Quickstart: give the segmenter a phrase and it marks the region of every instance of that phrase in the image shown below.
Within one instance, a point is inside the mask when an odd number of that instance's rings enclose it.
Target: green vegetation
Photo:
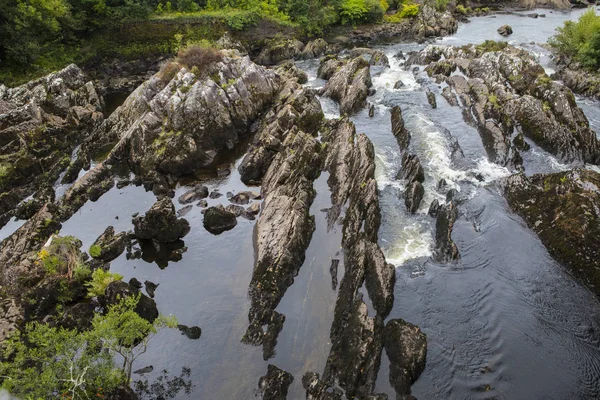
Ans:
[[[490,52],[501,51],[507,47],[509,43],[502,41],[487,40],[482,43],[478,45],[476,45],[476,49],[480,52],[483,53]]]
[[[119,281],[124,278],[120,274],[114,273],[98,268],[91,273],[92,280],[85,285],[88,287],[88,297],[94,297],[103,296],[109,284],[115,281]]]
[[[53,236],[50,245],[42,248],[38,253],[37,263],[43,266],[47,274],[56,275],[56,274],[66,276],[68,279],[72,279],[76,269],[82,267],[84,263],[79,250],[81,243],[78,239],[72,236],[67,236],[63,237],[57,236]]]
[[[464,7],[463,5],[459,4],[458,6],[457,4],[456,10],[458,13],[466,16],[472,13],[472,9],[469,7]]]
[[[592,70],[600,69],[600,16],[596,15],[595,8],[591,8],[582,15],[577,22],[570,21],[566,21],[563,26],[557,29],[556,35],[549,40],[549,43],[562,54],[568,56],[581,63],[583,67]]]
[[[69,330],[35,322],[28,324],[22,333],[15,332],[5,344],[3,357],[5,361],[0,364],[1,388],[24,399],[41,399],[58,398],[79,399],[102,398],[117,386],[130,383],[132,367],[136,359],[147,350],[148,343],[157,332],[164,328],[173,328],[178,325],[175,317],[160,316],[152,323],[139,316],[134,310],[139,300],[139,295],[124,299],[110,308],[105,315],[96,314],[92,323],[92,329],[88,331]],[[120,357],[120,367],[115,363]]]
[[[418,4],[408,3],[401,6],[400,10],[394,14],[390,15],[384,15],[384,22],[395,23],[399,23],[408,18],[415,17],[419,12],[420,7]]]
[[[89,252],[90,256],[94,257],[95,258],[99,257],[101,255],[102,249],[99,245],[98,245],[95,244],[90,247]]]

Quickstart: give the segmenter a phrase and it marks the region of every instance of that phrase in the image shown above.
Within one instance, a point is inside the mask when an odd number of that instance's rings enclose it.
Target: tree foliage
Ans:
[[[130,383],[131,371],[135,360],[146,351],[150,339],[161,329],[166,327],[175,328],[178,322],[175,317],[159,316],[152,325],[134,311],[140,295],[126,298],[110,308],[105,315],[95,314],[91,330],[82,332],[55,327],[36,322],[28,324],[22,333],[16,332],[6,343],[0,370],[1,387],[24,399],[59,398],[79,399],[100,398],[120,385]]]
[[[561,53],[573,58],[587,68],[592,69],[596,69],[600,68],[600,16],[598,16],[593,8],[591,8],[579,17],[579,21],[566,21],[563,26],[557,29],[557,34],[548,42]]]

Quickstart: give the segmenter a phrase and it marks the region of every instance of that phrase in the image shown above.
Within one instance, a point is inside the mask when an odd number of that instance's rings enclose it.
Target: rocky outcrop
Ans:
[[[128,236],[127,232],[121,232],[115,235],[115,231],[113,226],[108,226],[104,232],[96,240],[92,246],[94,251],[90,250],[90,255],[94,258],[107,262],[109,262],[117,258],[124,251],[127,244]]]
[[[72,150],[88,136],[90,131],[102,121],[103,102],[92,83],[87,81],[82,71],[76,65],[70,65],[62,70],[15,88],[8,88],[0,84],[0,145],[2,156],[0,163],[0,227],[7,222],[18,203],[26,197],[37,192],[43,192],[43,188],[54,183],[61,172],[69,165]]]
[[[324,87],[323,95],[331,98],[340,104],[340,113],[349,115],[357,112],[361,109],[366,106],[366,100],[369,94],[369,90],[372,85],[370,71],[370,63],[361,57],[357,57],[349,61],[336,72],[331,77]]]
[[[552,256],[562,263],[597,295],[600,295],[600,249],[597,242],[600,235],[600,174],[590,170],[576,169],[574,170],[545,175],[539,174],[528,177],[522,174],[514,175],[507,179],[505,190],[505,195],[510,207],[522,217],[530,228],[535,231]]]
[[[255,251],[255,262],[249,290],[251,305],[249,313],[249,326],[242,340],[246,344],[263,345],[263,356],[266,360],[274,355],[274,343],[283,323],[283,318],[275,309],[303,263],[306,251],[315,228],[314,217],[308,213],[315,195],[312,183],[320,173],[321,159],[321,146],[313,136],[295,129],[287,133],[281,149],[274,158],[262,181],[262,210],[254,229]],[[263,325],[267,325],[267,332],[263,331]]]
[[[390,383],[395,390],[398,398],[403,398],[411,393],[410,387],[416,380],[424,370],[426,362],[427,346],[426,336],[418,327],[407,322],[401,319],[393,319],[388,322],[385,327],[385,350],[390,362],[390,366],[389,379]]]
[[[289,373],[276,367],[270,363],[267,370],[267,374],[259,379],[258,387],[263,400],[286,400],[289,387],[293,381],[293,376]]]
[[[429,46],[411,59],[417,62],[438,62],[443,55],[445,63],[454,63],[466,77],[458,75],[433,75],[436,79],[446,82],[457,94],[465,108],[464,115],[467,121],[477,126],[490,160],[501,165],[516,168],[522,168],[522,158],[517,148],[511,141],[514,136],[521,133],[528,137],[541,147],[565,161],[582,161],[596,164],[600,162],[600,145],[583,112],[577,105],[571,91],[560,83],[552,81],[530,54],[505,43],[487,42],[480,45],[471,45],[460,47],[437,47]]]
[[[436,262],[445,263],[458,260],[460,257],[458,249],[451,236],[454,223],[458,215],[458,212],[454,203],[450,201],[448,204],[438,207],[436,211],[437,217],[436,222],[435,245],[434,253],[433,257]]]
[[[286,74],[287,71],[280,71],[284,81],[282,88],[275,100],[273,107],[263,118],[249,150],[242,161],[238,168],[242,182],[255,183],[261,180],[269,168],[274,158],[282,148],[282,144],[290,131],[299,130],[309,134],[316,134],[319,129],[324,118],[320,103],[313,92],[300,86],[293,75]]]
[[[307,43],[302,52],[299,56],[300,59],[306,59],[317,58],[329,54],[335,53],[337,49],[336,46],[332,46],[328,44],[323,38],[318,38]]]
[[[426,91],[427,100],[430,105],[433,109],[437,108],[437,103],[435,93],[429,90]]]
[[[503,25],[497,29],[497,32],[502,36],[506,36],[504,37],[511,35],[513,32],[512,27],[508,25]]]
[[[424,188],[422,184],[425,178],[424,171],[419,159],[416,155],[410,154],[408,152],[404,152],[402,160],[402,166],[395,179],[402,179],[406,181],[405,200],[406,209],[411,213],[415,213],[418,209],[424,195]]]
[[[458,27],[458,22],[449,11],[438,12],[435,8],[428,4],[420,6],[420,11],[413,23],[412,30],[415,36],[423,38],[428,37],[435,37],[451,35],[457,31]]]
[[[237,225],[237,221],[235,213],[225,209],[222,205],[218,205],[213,207],[209,207],[206,211],[204,215],[203,226],[210,232],[214,234],[219,234],[228,230],[232,229]]]
[[[296,39],[274,38],[269,41],[265,45],[258,56],[256,57],[255,62],[262,65],[275,65],[282,61],[293,59],[299,57],[304,49],[304,44]]]
[[[153,206],[148,210],[144,216],[138,216],[133,218],[134,232],[135,236],[140,239],[156,241],[160,243],[168,243],[175,242],[189,233],[190,229],[188,221],[182,218],[178,219],[172,202],[168,197],[163,197],[155,202]]]
[[[280,78],[273,72],[251,62],[248,57],[241,57],[225,53],[218,53],[218,60],[204,67],[190,70],[175,62],[143,84],[130,95],[123,105],[112,114],[95,133],[94,143],[117,142],[104,164],[126,163],[133,171],[154,184],[160,184],[163,174],[179,176],[211,164],[220,151],[232,149],[274,99],[280,88]]]
[[[559,54],[555,54],[554,60],[557,65],[557,69],[556,73],[552,75],[552,78],[561,80],[564,84],[575,93],[598,100],[600,99],[600,75],[596,72],[585,69],[582,65],[577,62],[572,61],[570,58]]]
[[[361,57],[365,57],[368,61],[370,65],[374,66],[378,66],[389,67],[389,59],[383,51],[364,47],[355,48],[350,51],[350,58]]]

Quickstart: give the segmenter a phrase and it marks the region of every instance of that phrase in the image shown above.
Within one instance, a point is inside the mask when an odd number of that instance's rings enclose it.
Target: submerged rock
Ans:
[[[597,241],[600,236],[600,173],[584,169],[576,169],[552,174],[537,174],[530,177],[520,174],[511,176],[506,182],[505,195],[511,208],[523,217],[528,226],[537,233],[540,239],[553,257],[568,267],[572,273],[591,289],[595,294],[600,296],[600,251]]]
[[[168,197],[164,197],[156,201],[153,206],[148,210],[144,216],[138,216],[133,218],[134,232],[135,236],[141,239],[152,240],[165,243],[174,242],[188,234],[190,230],[189,222],[182,218],[178,219],[172,202]]]
[[[207,187],[203,185],[196,185],[194,188],[186,192],[179,197],[178,200],[180,204],[188,204],[205,198],[209,196],[209,191]]]
[[[270,363],[268,366],[267,374],[259,379],[258,387],[263,400],[286,400],[289,387],[293,381],[293,376],[289,373],[276,367]]]
[[[511,35],[513,32],[512,27],[508,25],[503,25],[497,29],[497,32],[502,36],[506,36],[504,37]]]
[[[236,215],[230,211],[226,210],[222,205],[216,205],[218,206],[209,207],[206,211],[204,215],[203,225],[209,232],[217,235],[226,231],[234,228],[237,224]]]
[[[437,108],[436,96],[435,95],[432,91],[428,90],[427,89],[426,94],[428,102],[433,109]]]
[[[416,381],[423,371],[426,363],[427,345],[426,335],[416,326],[409,323],[401,319],[393,319],[386,324],[384,333],[385,341],[385,350],[390,362],[389,380],[399,399],[411,393],[410,387]]]

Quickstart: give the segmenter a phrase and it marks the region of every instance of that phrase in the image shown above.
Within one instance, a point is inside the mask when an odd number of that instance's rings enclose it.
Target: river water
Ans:
[[[600,306],[594,295],[574,280],[547,252],[535,234],[508,207],[499,190],[498,181],[512,172],[489,162],[477,130],[464,122],[458,107],[450,107],[440,95],[441,88],[421,73],[416,77],[392,55],[424,47],[416,44],[378,46],[390,57],[390,69],[371,69],[376,93],[369,101],[375,104],[375,116],[369,119],[366,109],[352,118],[359,132],[365,132],[375,145],[382,220],[379,240],[389,262],[396,266],[395,304],[389,318],[402,318],[421,327],[428,337],[427,368],[413,387],[413,394],[419,399],[587,399],[600,397]],[[177,399],[254,399],[258,380],[271,363],[295,375],[288,399],[301,399],[305,397],[300,381],[304,371],[322,372],[330,349],[329,334],[337,292],[332,288],[329,268],[333,258],[340,258],[341,226],[327,231],[324,209],[331,206],[325,173],[314,182],[318,194],[311,208],[317,224],[303,267],[276,310],[287,316],[273,359],[263,362],[261,349],[239,342],[246,329],[249,300],[247,293],[254,262],[252,236],[254,222],[240,218],[235,229],[214,237],[203,228],[201,209],[195,206],[187,216],[192,231],[183,239],[188,248],[181,261],[162,264],[120,257],[112,263],[112,270],[130,278],[159,283],[155,299],[162,314],[176,314],[181,324],[201,326],[202,338],[193,341],[175,331],[162,331],[150,344],[148,352],[137,361],[136,368],[153,365],[155,371],[145,376],[151,380],[163,369],[177,376],[183,367],[191,368],[192,394],[178,394]],[[455,35],[437,41],[442,44],[460,45],[501,38],[495,30],[507,22],[515,30],[509,41],[535,53],[549,73],[554,69],[545,51],[531,42],[543,43],[566,19],[575,19],[582,10],[565,13],[537,10],[547,17],[535,19],[517,15],[503,15],[474,18],[467,24],[462,24]],[[63,226],[60,234],[78,236],[87,249],[110,223],[117,231],[132,229],[131,214],[147,211],[156,198],[141,188],[131,186],[120,189],[114,188],[95,202],[89,202]],[[390,126],[390,108],[400,104],[407,128],[412,134],[411,151],[418,154],[426,173],[425,197],[418,214],[407,214],[401,196],[403,185],[394,178],[400,166],[400,153]],[[440,265],[431,261],[435,221],[425,212],[433,199],[445,200],[435,187],[442,177],[460,193],[459,217],[452,233],[462,258],[457,264]],[[526,174],[571,168],[531,143],[532,151],[523,154]],[[238,178],[239,157],[226,166],[232,170],[231,176],[204,180],[211,190],[218,189],[222,194],[249,189]],[[600,129],[600,108],[597,102],[578,99],[595,130]],[[388,381],[389,362],[384,354],[376,389],[395,398]],[[325,83],[316,78],[317,59],[297,63],[309,74],[309,86],[320,87]],[[327,117],[338,117],[337,106],[326,98],[321,101]],[[438,109],[432,109],[426,101],[425,88],[437,93]],[[0,230],[0,239],[6,237],[20,225],[13,221]],[[452,156],[450,141],[456,138],[465,156]],[[209,205],[228,204],[225,196],[209,201]],[[406,84],[403,89],[392,89],[399,78]],[[182,184],[177,190],[176,198],[189,188]],[[344,273],[341,262],[338,278]]]

